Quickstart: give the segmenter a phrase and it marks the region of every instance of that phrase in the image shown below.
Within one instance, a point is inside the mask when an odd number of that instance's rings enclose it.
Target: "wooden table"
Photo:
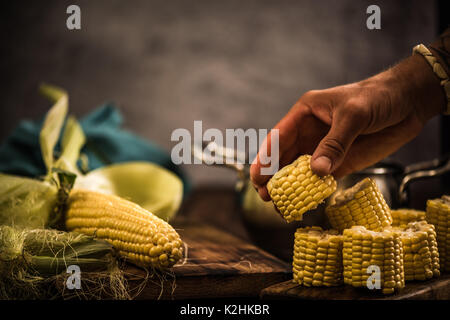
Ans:
[[[173,267],[172,274],[165,275],[165,279],[161,279],[156,276],[150,278],[141,292],[135,299],[179,299],[202,298],[241,297],[257,297],[262,289],[291,278],[291,270],[290,265],[253,245],[230,234],[208,225],[190,220],[176,219],[174,225],[187,247],[187,257]],[[131,287],[136,287],[142,284],[147,274],[141,269],[130,266],[126,271]]]
[[[303,287],[295,283],[291,280],[270,286],[261,291],[260,297],[263,299],[290,299],[317,300],[396,300],[417,299],[446,300],[450,300],[450,274],[445,274],[438,278],[426,281],[421,281],[407,282],[405,287],[399,293],[391,295],[384,295],[380,293],[371,292],[367,289],[359,288],[354,288],[350,286],[343,286],[328,288],[316,287],[318,288],[311,288]]]

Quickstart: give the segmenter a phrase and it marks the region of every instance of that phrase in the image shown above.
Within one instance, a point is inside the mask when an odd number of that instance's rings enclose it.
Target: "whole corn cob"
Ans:
[[[69,194],[68,208],[66,212],[66,226],[67,230],[94,236],[109,242],[119,251],[120,255],[137,265],[162,269],[173,266],[182,256],[182,242],[176,231],[166,222],[136,204],[119,197],[86,190],[75,189]]]
[[[366,178],[356,184],[351,188],[342,191],[338,191],[333,198],[325,211],[331,224],[332,228],[336,229],[341,232],[345,229],[358,225],[363,226],[370,230],[376,231],[380,231],[384,228],[391,225],[392,219],[389,208],[381,193],[373,180],[369,178]]]
[[[384,294],[390,294],[405,286],[404,280],[403,257],[402,243],[398,234],[388,228],[380,232],[371,231],[362,226],[354,226],[344,231],[343,238],[343,247],[344,283],[357,287],[368,287],[368,278],[372,275],[367,273],[368,267],[375,266],[379,268],[380,272],[380,288]]]
[[[324,231],[319,227],[298,228],[295,235],[293,266],[293,281],[304,286],[336,286],[342,283],[342,243],[343,237],[334,230]]]
[[[434,225],[437,237],[437,242],[438,246],[441,271],[450,272],[450,196],[444,196],[440,199],[427,200],[426,217],[427,222]]]
[[[285,220],[289,222],[296,220],[302,220],[302,216],[306,211],[313,210],[336,190],[337,183],[331,175],[320,177],[313,173],[310,167],[311,155],[302,155],[292,163],[284,167],[273,176],[267,184],[267,188],[271,198],[276,208]]]
[[[403,208],[395,210],[391,210],[392,220],[393,218],[392,226],[404,226],[411,222],[418,221],[424,221],[425,219],[425,212],[423,211],[411,209],[406,209]]]
[[[395,227],[394,230],[399,232],[403,247],[403,254],[405,278],[406,281],[415,280],[424,280],[432,278],[433,276],[437,277],[440,275],[439,266],[439,255],[437,247],[436,236],[434,226],[424,221],[412,222],[403,227]]]

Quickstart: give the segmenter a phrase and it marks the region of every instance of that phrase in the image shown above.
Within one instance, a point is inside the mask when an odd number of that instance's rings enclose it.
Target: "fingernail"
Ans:
[[[327,157],[325,156],[321,156],[314,161],[314,165],[317,171],[325,173],[330,173],[332,165],[332,164],[331,160]]]

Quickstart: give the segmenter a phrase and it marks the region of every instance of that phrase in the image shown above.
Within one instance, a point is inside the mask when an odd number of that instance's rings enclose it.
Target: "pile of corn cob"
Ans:
[[[357,287],[366,287],[372,267],[378,267],[380,272],[380,289],[387,295],[405,286],[405,280],[425,280],[439,275],[439,257],[441,269],[450,269],[450,197],[428,201],[426,219],[431,225],[425,221],[425,212],[407,209],[391,210],[374,181],[368,177],[347,190],[339,191],[333,196],[325,211],[333,230],[325,231],[318,227],[298,228],[295,234],[293,266],[293,281],[306,286],[327,286],[338,285],[342,282]],[[336,190],[336,182],[332,176],[318,177],[312,171],[309,164],[311,157],[305,154],[275,174],[266,186],[277,210],[286,221],[301,220],[304,213],[315,208]]]

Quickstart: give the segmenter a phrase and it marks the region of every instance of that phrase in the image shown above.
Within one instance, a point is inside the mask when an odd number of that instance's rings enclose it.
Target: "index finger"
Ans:
[[[266,153],[268,160],[274,160],[278,161],[277,165],[278,169],[294,160],[298,155],[300,151],[300,146],[297,145],[299,125],[308,112],[308,108],[297,103],[288,113],[271,131],[261,145],[259,151],[252,164],[250,170],[250,179],[257,190],[264,188],[266,183],[273,176],[270,174],[263,174],[261,168],[268,168],[275,164],[269,162],[265,164],[260,158]],[[271,150],[276,143],[272,144],[272,135],[275,129],[278,131],[278,150]],[[274,156],[274,152],[278,152],[278,157]],[[267,191],[259,194],[263,197]]]

